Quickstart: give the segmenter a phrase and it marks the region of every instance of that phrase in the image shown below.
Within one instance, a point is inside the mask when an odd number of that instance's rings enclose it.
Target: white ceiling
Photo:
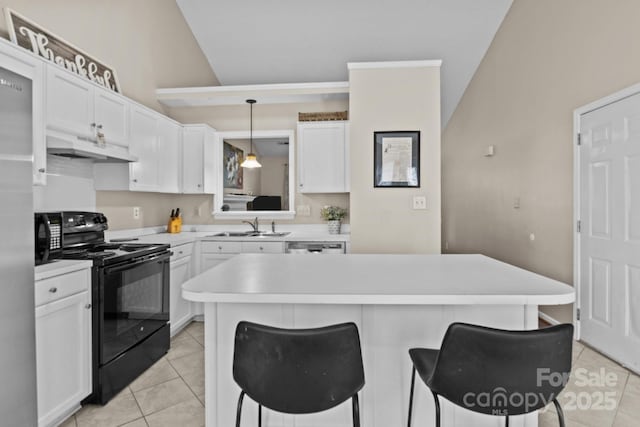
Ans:
[[[222,85],[348,81],[347,62],[442,59],[442,120],[446,124],[491,42],[513,0],[239,0],[176,0],[203,51]]]

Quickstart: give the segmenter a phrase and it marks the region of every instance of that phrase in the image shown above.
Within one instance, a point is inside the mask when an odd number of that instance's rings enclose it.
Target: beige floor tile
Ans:
[[[172,337],[171,338],[171,344],[172,344],[177,341],[179,341],[183,339],[191,337],[189,333],[186,332],[186,327],[182,329],[182,330]]]
[[[176,378],[149,388],[135,392],[134,395],[142,411],[145,416],[161,410],[165,409],[178,403],[186,401],[195,396],[181,378]]]
[[[116,427],[139,418],[143,416],[133,395],[127,387],[125,390],[116,396],[104,406],[96,405],[85,405],[76,415],[77,427]]]
[[[584,349],[585,347],[583,344],[577,341],[573,341],[572,359],[573,363],[575,363]]]
[[[626,382],[626,375],[628,375],[628,371],[620,365],[603,355],[586,346],[578,359],[576,365],[596,371],[603,367],[607,371],[613,371],[625,377]]]
[[[204,345],[204,322],[196,322],[194,321],[186,327],[187,332],[197,341],[201,344]]]
[[[614,425],[631,425],[630,422],[633,421],[635,426],[640,425],[640,381],[637,375],[630,375],[627,381],[625,389],[619,404],[618,411],[616,416]]]
[[[70,417],[62,423],[59,427],[75,427],[77,426],[76,422],[75,415],[73,415]]]
[[[613,424],[618,406],[622,397],[628,374],[615,369],[599,360],[591,359],[581,364],[582,356],[573,370],[570,382],[560,396],[559,400],[563,408],[568,425],[582,425],[590,427],[609,427]],[[600,368],[604,368],[604,374],[614,376],[612,385],[588,383],[602,374]],[[614,400],[615,404],[612,408],[606,407],[609,398]]]
[[[171,347],[169,351],[166,356],[167,360],[172,360],[178,358],[194,353],[203,351],[204,347],[190,335],[187,333],[185,336],[178,340],[171,342]]]
[[[640,421],[638,415],[633,415],[619,411],[616,416],[615,420],[612,427],[638,427]]]
[[[168,361],[178,373],[181,376],[187,376],[194,373],[198,373],[204,376],[204,350],[182,357],[170,360]]]
[[[205,419],[204,406],[194,395],[191,399],[145,417],[149,427],[203,427],[205,424]]]
[[[197,395],[198,400],[204,405],[206,404],[205,401],[205,395],[203,394],[198,396]]]
[[[159,384],[178,377],[178,374],[165,358],[162,358],[137,378],[130,386],[131,390],[134,392]]]
[[[138,419],[129,423],[123,425],[120,427],[148,427],[148,425],[145,420],[144,418],[139,418],[141,419]]]
[[[181,376],[182,378],[196,396],[200,395],[204,395],[205,391],[205,385],[204,372],[200,372],[194,371]]]

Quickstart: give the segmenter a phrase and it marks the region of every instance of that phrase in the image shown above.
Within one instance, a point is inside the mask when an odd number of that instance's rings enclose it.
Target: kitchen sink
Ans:
[[[281,232],[259,231],[260,232],[248,231],[244,232],[238,231],[229,231],[225,232],[221,232],[213,234],[206,237],[257,237],[261,238],[272,237],[281,237],[290,234],[290,232]]]
[[[290,234],[290,232],[251,232],[247,235],[250,237],[281,237]]]
[[[206,237],[245,237],[249,236],[254,232],[219,232]]]

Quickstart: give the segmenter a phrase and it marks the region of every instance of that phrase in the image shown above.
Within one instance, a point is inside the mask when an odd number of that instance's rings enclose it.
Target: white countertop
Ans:
[[[177,246],[182,244],[191,243],[199,239],[203,240],[230,241],[256,241],[260,242],[267,241],[326,241],[330,242],[337,241],[343,241],[347,242],[351,239],[349,234],[330,234],[326,231],[310,230],[296,230],[285,236],[273,237],[241,237],[235,236],[231,237],[217,236],[211,236],[222,231],[239,231],[237,228],[227,227],[219,230],[205,231],[184,231],[180,233],[172,234],[164,232],[153,234],[140,235],[133,232],[131,234],[122,236],[123,232],[119,232],[118,238],[127,238],[125,237],[138,238],[132,242],[162,244],[168,244],[171,246]],[[246,231],[246,227],[243,227],[240,231]]]
[[[565,284],[482,255],[380,255],[366,254],[320,255],[241,254],[183,283],[183,297],[190,301],[241,303],[381,304],[448,305],[483,304],[551,305],[572,303],[575,298],[574,289]]]
[[[35,280],[37,281],[64,274],[84,269],[91,268],[93,264],[91,260],[55,260],[45,264],[35,266]]]

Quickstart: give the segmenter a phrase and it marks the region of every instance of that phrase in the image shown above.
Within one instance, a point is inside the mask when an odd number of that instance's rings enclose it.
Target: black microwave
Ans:
[[[63,244],[62,221],[62,212],[49,212],[47,213],[35,213],[34,217],[35,233],[35,264],[37,265],[46,263],[53,259],[61,257]]]

